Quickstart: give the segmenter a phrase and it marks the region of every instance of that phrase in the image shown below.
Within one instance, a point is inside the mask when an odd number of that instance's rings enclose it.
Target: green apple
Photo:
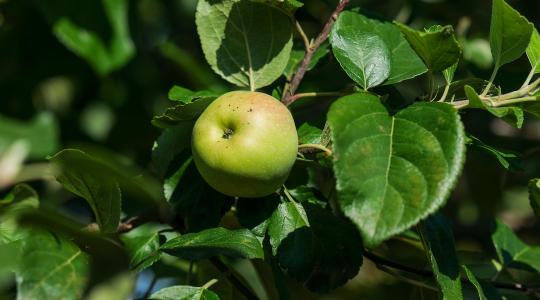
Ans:
[[[271,96],[259,92],[235,91],[224,94],[211,103],[200,116],[194,125],[192,139],[192,148],[193,158],[197,168],[202,176],[211,187],[226,195],[247,198],[263,197],[277,191],[287,178],[296,158],[298,147],[298,136],[293,118],[289,110],[280,102]]]

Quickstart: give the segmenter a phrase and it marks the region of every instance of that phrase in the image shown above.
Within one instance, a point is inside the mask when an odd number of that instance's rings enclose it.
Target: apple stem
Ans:
[[[335,9],[330,17],[325,24],[321,32],[313,42],[309,44],[303,59],[300,65],[296,71],[290,84],[287,92],[283,94],[282,101],[284,104],[288,106],[296,100],[293,98],[308,68],[314,53],[328,38],[331,29],[333,25],[337,19],[340,13],[344,10],[346,6],[349,2],[349,0],[341,0]]]
[[[319,144],[302,144],[298,146],[299,149],[312,148],[320,150],[324,152],[327,157],[332,156],[332,151],[324,146]]]
[[[202,286],[201,287],[201,288],[206,289],[210,288],[213,285],[218,282],[218,280],[214,278],[215,279],[212,279]]]

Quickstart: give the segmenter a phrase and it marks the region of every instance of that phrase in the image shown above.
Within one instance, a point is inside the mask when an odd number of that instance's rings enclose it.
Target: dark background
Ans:
[[[88,0],[0,0],[0,116],[26,121],[43,111],[50,112],[59,124],[61,149],[79,143],[97,144],[127,156],[143,167],[149,164],[152,144],[161,131],[150,124],[151,117],[168,107],[167,92],[175,84],[195,90],[208,89],[220,92],[235,89],[213,73],[203,58],[194,22],[196,0],[129,0],[129,26],[137,54],[121,69],[103,77],[98,76],[88,63],[66,48],[52,33],[52,24],[61,17],[68,17],[79,26],[95,32],[106,42],[110,37],[109,26],[100,1]],[[528,179],[540,176],[540,122],[529,117],[524,128],[518,130],[482,112],[468,111],[462,114],[468,131],[488,144],[522,154],[522,160],[517,171],[507,172],[493,157],[475,149],[469,149],[464,172],[455,192],[443,211],[453,222],[458,249],[493,252],[489,244],[490,230],[494,217],[502,218],[527,242],[540,244],[538,226],[529,207],[526,186]],[[359,6],[367,14],[390,20],[395,19],[421,29],[433,24],[454,25],[465,47],[465,58],[458,69],[458,78],[479,77],[488,79],[491,72],[489,58],[478,44],[485,45],[489,35],[491,0],[434,0],[426,1],[396,0],[374,1],[352,1],[352,6]],[[400,282],[374,270],[374,266],[366,262],[359,277],[326,299],[363,295],[371,299],[387,299],[393,295],[419,300],[421,292],[429,299],[429,293]],[[331,56],[324,58],[317,68],[307,75],[301,87],[302,91],[330,91],[342,88],[351,82]],[[296,14],[310,37],[315,37],[335,4],[335,0],[306,0],[306,5]],[[530,68],[525,57],[503,68],[495,82],[507,91],[518,88],[526,77]],[[320,124],[323,119],[314,112],[323,113],[332,99],[317,99],[298,103],[292,107],[299,125],[306,120]],[[406,102],[422,95],[425,85],[423,77],[389,90],[377,91],[401,98]],[[47,192],[41,200],[60,203],[77,211],[83,220],[89,216],[84,203],[69,194]],[[540,28],[540,1],[521,0],[508,2]],[[48,188],[39,182],[33,183],[41,191]],[[296,39],[294,46],[300,50],[301,42]]]

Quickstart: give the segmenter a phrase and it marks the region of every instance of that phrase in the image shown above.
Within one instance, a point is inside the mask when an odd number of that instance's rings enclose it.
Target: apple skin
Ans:
[[[192,152],[195,165],[206,182],[217,191],[230,196],[246,198],[254,198],[266,196],[278,190],[285,181],[295,161],[298,149],[298,136],[293,118],[289,110],[280,102],[274,98],[264,93],[243,91],[233,91],[220,96],[209,105],[200,116],[194,125],[192,139]]]

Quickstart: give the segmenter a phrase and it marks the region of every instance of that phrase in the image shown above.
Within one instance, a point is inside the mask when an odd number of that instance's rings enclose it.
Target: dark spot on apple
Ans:
[[[253,110],[251,107],[248,111],[248,112],[252,112]]]
[[[235,132],[231,129],[229,128],[225,128],[227,129],[224,129],[224,135],[223,133],[222,138],[227,139],[229,139],[234,133]]]

